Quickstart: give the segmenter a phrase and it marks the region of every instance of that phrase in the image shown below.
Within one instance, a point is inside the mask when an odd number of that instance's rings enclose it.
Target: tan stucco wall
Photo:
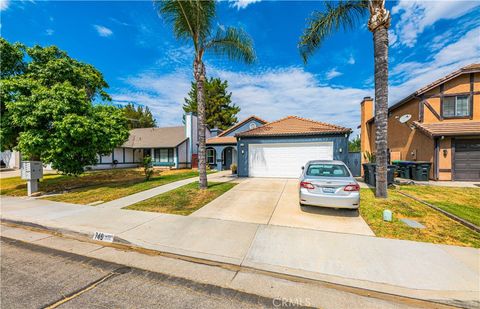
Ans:
[[[439,142],[438,166],[439,172],[439,180],[452,180],[452,175],[451,171],[452,167],[452,163],[451,138],[447,138],[443,139],[440,139]],[[446,151],[446,155],[444,155],[444,150]],[[441,171],[444,170],[446,171]]]
[[[444,86],[444,95],[453,94],[470,94],[470,74],[465,74],[443,84]],[[427,101],[440,116],[441,114],[441,99],[437,96],[440,94],[440,87],[437,87],[424,94],[426,102]],[[443,121],[450,122],[461,122],[468,121],[468,119],[447,119],[439,120],[426,106],[424,109],[424,123],[431,123]],[[473,95],[473,113],[472,118],[476,121],[480,121],[480,94]],[[480,73],[476,73],[474,76],[474,91],[480,91]],[[429,97],[431,96],[436,96],[438,97]]]
[[[398,121],[398,117],[407,114],[413,115],[411,119],[408,123],[410,124],[414,121],[420,121],[420,99],[415,98],[390,112],[388,120],[388,145],[393,157],[411,161],[429,161],[433,163],[435,149],[434,140],[416,129],[412,130],[408,125],[402,124]],[[439,160],[438,169],[447,171],[439,173],[439,180],[452,180],[451,138],[445,138],[439,140],[439,151],[438,156]],[[443,86],[444,94],[470,94],[470,74],[465,74],[447,82]],[[362,144],[369,147],[362,147],[362,153],[367,150],[374,154],[375,150],[375,124],[362,122],[369,119],[362,116],[362,121],[361,136]],[[440,87],[436,87],[424,94],[424,98],[440,116],[441,110]],[[446,122],[461,122],[470,121],[470,119],[438,119],[431,110],[424,105],[423,112],[423,123]],[[472,121],[480,121],[480,94],[473,95],[473,110]],[[474,74],[474,91],[480,91],[480,73]],[[432,167],[430,177],[434,178],[434,169]],[[447,152],[445,157],[443,154],[445,148]]]

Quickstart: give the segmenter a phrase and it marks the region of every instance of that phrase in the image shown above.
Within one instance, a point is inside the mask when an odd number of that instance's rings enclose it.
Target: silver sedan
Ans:
[[[299,196],[300,200],[300,205],[307,205],[328,207],[337,208],[358,209],[360,202],[360,189],[359,185],[354,178],[346,165],[342,161],[322,160],[310,161],[302,168],[303,170],[300,180]]]

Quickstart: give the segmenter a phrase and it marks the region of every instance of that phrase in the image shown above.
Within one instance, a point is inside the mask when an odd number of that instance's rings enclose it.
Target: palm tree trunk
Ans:
[[[204,93],[205,71],[205,67],[203,61],[197,56],[194,63],[194,75],[197,85],[197,109],[199,141],[198,150],[198,158],[199,180],[199,185],[200,189],[207,189],[208,185],[207,184],[206,161],[206,135],[205,112],[205,97]]]
[[[376,179],[376,196],[382,198],[386,198],[388,193],[387,190],[387,174],[388,146],[387,142],[388,114],[388,32],[387,27],[379,26],[373,31],[374,49],[374,58],[375,100],[375,104],[376,152],[376,168],[377,172]]]

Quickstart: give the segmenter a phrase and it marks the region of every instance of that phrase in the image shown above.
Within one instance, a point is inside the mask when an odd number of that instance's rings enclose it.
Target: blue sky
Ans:
[[[373,96],[373,55],[372,36],[366,26],[366,18],[360,22],[356,29],[346,33],[341,31],[330,37],[305,66],[302,62],[296,46],[309,14],[324,7],[321,1],[276,1],[242,0],[218,2],[217,26],[240,26],[253,37],[258,60],[254,65],[246,65],[210,55],[206,57],[207,75],[228,80],[234,103],[241,107],[240,118],[253,114],[268,120],[275,120],[286,115],[295,115],[355,128],[359,123],[359,103],[364,96]],[[181,124],[183,99],[190,88],[192,55],[192,49],[188,42],[178,42],[172,35],[171,26],[158,17],[151,1],[77,1],[24,1],[0,0],[1,16],[1,35],[9,41],[19,41],[27,45],[57,45],[78,60],[92,64],[102,71],[110,87],[109,92],[116,102],[130,102],[150,106],[160,126]],[[480,1],[407,1],[401,0],[386,2],[392,14],[392,24],[390,32],[390,105],[437,78],[470,63],[480,62]]]

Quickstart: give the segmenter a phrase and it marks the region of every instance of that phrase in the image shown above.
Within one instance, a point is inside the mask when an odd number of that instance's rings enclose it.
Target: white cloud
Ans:
[[[53,35],[55,31],[52,29],[46,29],[45,34],[48,36],[52,36]]]
[[[338,71],[336,68],[334,68],[330,70],[325,74],[325,78],[328,80],[330,80],[336,77],[343,75],[343,73]]]
[[[295,115],[346,126],[355,129],[359,121],[359,103],[364,96],[370,95],[373,91],[362,89],[321,85],[315,75],[300,68],[294,67],[289,67],[251,72],[240,72],[218,69],[209,65],[207,69],[210,76],[219,77],[229,82],[229,89],[232,93],[232,101],[242,108],[239,118],[243,118],[253,114],[271,121],[290,115]],[[149,106],[157,119],[159,126],[174,125],[181,125],[182,119],[184,98],[190,89],[191,74],[190,70],[177,70],[169,74],[146,73],[124,80],[133,90],[111,95],[116,100],[130,101]]]
[[[93,25],[93,26],[97,32],[101,37],[111,37],[109,36],[113,35],[113,31],[110,29],[104,26],[98,25]]]
[[[394,46],[398,39],[398,37],[393,30],[389,30],[388,32],[389,46]]]
[[[456,41],[445,46],[432,56],[432,59],[424,62],[406,62],[394,66],[390,72],[391,79],[390,102],[393,103],[405,97],[411,93],[443,76],[471,63],[476,63],[480,62],[480,46],[479,42],[480,34],[480,26],[469,31],[463,36]]]
[[[0,11],[4,11],[7,10],[10,4],[10,0],[0,0]]]
[[[399,20],[395,28],[395,33],[398,37],[397,43],[409,47],[413,47],[417,40],[418,35],[422,33],[426,28],[433,25],[438,21],[442,19],[454,19],[462,16],[466,14],[476,7],[480,5],[480,1],[436,1],[414,0],[400,0],[392,9],[392,14],[399,15]]]
[[[238,10],[243,9],[244,9],[249,5],[258,2],[262,1],[260,0],[229,0],[229,1],[231,4],[231,6],[237,8]]]
[[[351,54],[348,59],[347,62],[348,64],[352,65],[356,63],[354,56]]]

